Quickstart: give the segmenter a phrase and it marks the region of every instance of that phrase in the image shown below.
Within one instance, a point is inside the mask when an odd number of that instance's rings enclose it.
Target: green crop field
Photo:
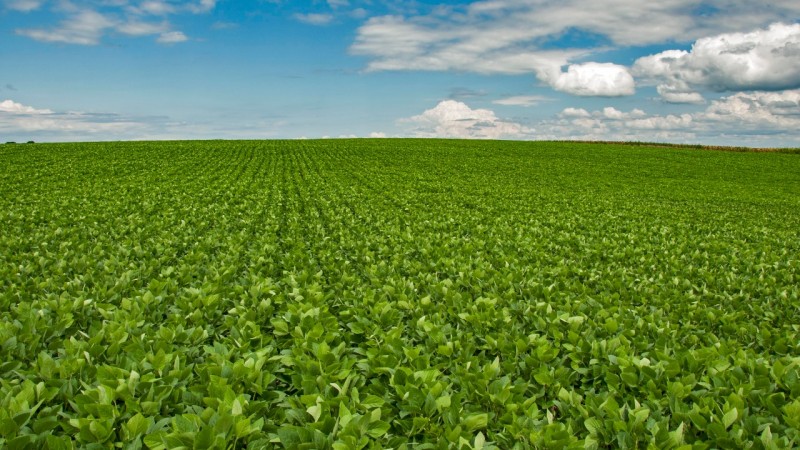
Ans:
[[[800,447],[800,154],[744,153],[606,144],[490,142],[429,140],[322,140],[0,145],[0,449],[124,448],[497,449],[541,448],[770,449]]]

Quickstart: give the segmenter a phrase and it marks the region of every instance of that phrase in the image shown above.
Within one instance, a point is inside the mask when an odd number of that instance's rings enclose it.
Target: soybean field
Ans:
[[[390,139],[293,141],[199,141],[0,145],[0,448],[19,449],[546,449],[777,449],[800,447],[800,154],[715,151],[616,144]]]

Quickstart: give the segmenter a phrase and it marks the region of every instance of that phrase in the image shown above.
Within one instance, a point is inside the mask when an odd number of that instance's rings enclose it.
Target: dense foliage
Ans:
[[[594,144],[482,142],[419,140],[331,140],[323,141],[121,143],[0,146],[0,448],[306,448],[325,449],[788,448],[800,446],[800,163],[798,155],[741,153]]]

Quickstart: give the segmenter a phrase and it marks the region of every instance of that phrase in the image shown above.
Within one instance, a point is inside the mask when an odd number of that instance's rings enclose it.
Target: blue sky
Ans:
[[[581,139],[636,140],[756,146],[800,146],[800,1],[775,0],[765,4],[741,0],[699,2],[695,0],[573,0],[395,1],[377,0],[259,1],[201,0],[0,0],[0,140],[72,141],[146,139],[377,137],[406,136],[514,139]]]

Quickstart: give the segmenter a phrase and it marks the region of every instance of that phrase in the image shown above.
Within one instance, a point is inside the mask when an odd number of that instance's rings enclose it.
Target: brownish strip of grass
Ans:
[[[630,146],[652,147],[665,148],[679,148],[718,151],[739,152],[776,153],[781,153],[800,154],[800,148],[765,148],[751,147],[729,146],[722,146],[691,144],[679,144],[650,142],[628,141],[576,140],[553,141],[556,142],[568,142],[594,144],[619,145]]]

